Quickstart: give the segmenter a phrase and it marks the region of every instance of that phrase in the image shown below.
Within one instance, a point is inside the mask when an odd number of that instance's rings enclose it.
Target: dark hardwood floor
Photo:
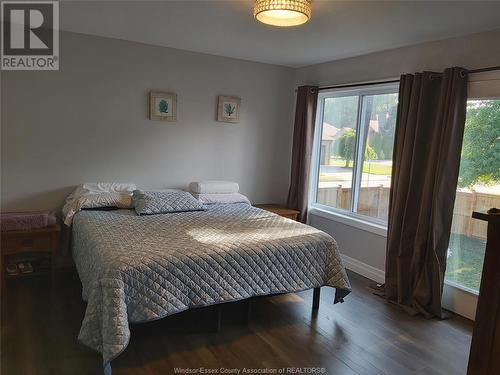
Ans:
[[[210,326],[211,308],[185,313],[155,322],[134,326],[129,346],[113,363],[113,374],[173,374],[175,368],[245,368],[324,367],[327,374],[383,374],[412,375],[465,374],[471,337],[472,322],[456,316],[444,321],[410,317],[396,307],[371,294],[368,280],[356,274],[350,274],[353,291],[343,304],[333,305],[333,288],[322,288],[320,310],[315,314],[311,312],[312,291],[294,294],[260,298],[252,301],[249,325],[236,324],[231,317],[241,317],[239,303],[223,306],[223,321],[219,332],[201,332]],[[80,283],[75,271],[71,269],[60,273],[53,288],[44,277],[16,281],[9,286],[1,301],[1,374],[102,374],[101,357],[76,341],[85,308],[80,296]]]

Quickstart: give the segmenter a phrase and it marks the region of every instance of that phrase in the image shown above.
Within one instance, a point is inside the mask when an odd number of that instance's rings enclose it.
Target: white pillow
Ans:
[[[197,181],[189,183],[189,188],[191,192],[199,194],[205,193],[212,194],[217,193],[221,194],[226,193],[236,193],[239,191],[239,187],[238,183],[229,181]]]
[[[194,193],[190,193],[197,199],[204,204],[223,204],[242,203],[251,204],[249,200],[245,195],[238,193],[232,193],[222,194],[212,193],[214,194],[204,193],[200,194]]]
[[[132,196],[128,194],[116,193],[100,193],[102,194],[97,194],[79,197],[76,202],[80,208],[100,208],[105,207],[128,208],[133,207]]]
[[[123,183],[85,183],[78,186],[67,198],[62,210],[64,222],[67,226],[71,225],[73,216],[83,208],[115,207],[120,208],[130,208],[133,206],[131,197],[132,193],[136,188],[135,184]]]
[[[85,183],[78,185],[73,194],[75,196],[79,196],[91,194],[108,193],[113,193],[111,192],[120,193],[128,193],[132,194],[133,191],[137,189],[136,185],[131,183],[105,182],[99,182],[95,183]]]
[[[73,216],[82,209],[87,208],[102,208],[106,207],[127,208],[132,208],[133,206],[132,196],[127,193],[101,193],[99,194],[93,194],[80,197],[66,204],[63,208],[63,213],[64,223],[69,226],[71,225]]]

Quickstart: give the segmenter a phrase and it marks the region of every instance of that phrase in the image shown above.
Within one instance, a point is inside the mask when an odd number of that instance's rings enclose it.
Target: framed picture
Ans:
[[[176,121],[177,97],[176,93],[156,92],[150,92],[149,100],[150,108],[150,120],[165,121]]]
[[[237,97],[225,96],[218,96],[218,112],[217,121],[224,122],[235,123],[239,123],[239,118],[241,99]]]

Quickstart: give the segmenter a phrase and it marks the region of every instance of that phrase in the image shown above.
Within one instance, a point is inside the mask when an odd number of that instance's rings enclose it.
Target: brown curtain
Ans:
[[[385,297],[401,305],[412,314],[420,313],[427,317],[442,317],[441,301],[446,261],[458,175],[466,111],[467,91],[467,71],[461,68],[449,68],[443,74],[427,72],[401,76],[395,142],[387,244]]]
[[[297,91],[297,97],[293,141],[291,176],[287,202],[287,208],[295,209],[300,211],[299,220],[305,224],[307,217],[308,195],[309,180],[311,159],[313,143],[315,118],[317,104],[318,88],[314,86],[300,86]]]

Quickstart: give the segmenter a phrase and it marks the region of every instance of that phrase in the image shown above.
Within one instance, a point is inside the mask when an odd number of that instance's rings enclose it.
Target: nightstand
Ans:
[[[274,204],[257,204],[259,205],[255,205],[255,207],[268,211],[272,212],[280,216],[293,220],[297,221],[298,216],[300,212],[300,211],[295,210],[286,208],[282,206]]]
[[[44,273],[44,270],[37,271],[36,269],[29,273],[19,273],[15,275],[7,275],[6,270],[6,266],[10,257],[34,254],[38,255],[45,253],[50,256],[50,265],[49,269],[52,276],[54,275],[54,254],[58,251],[61,230],[60,223],[54,224],[56,225],[38,229],[5,231],[1,232],[0,237],[1,246],[0,247],[1,256],[0,273],[0,281],[1,283],[0,290],[4,290],[7,280],[24,277],[38,275]]]

